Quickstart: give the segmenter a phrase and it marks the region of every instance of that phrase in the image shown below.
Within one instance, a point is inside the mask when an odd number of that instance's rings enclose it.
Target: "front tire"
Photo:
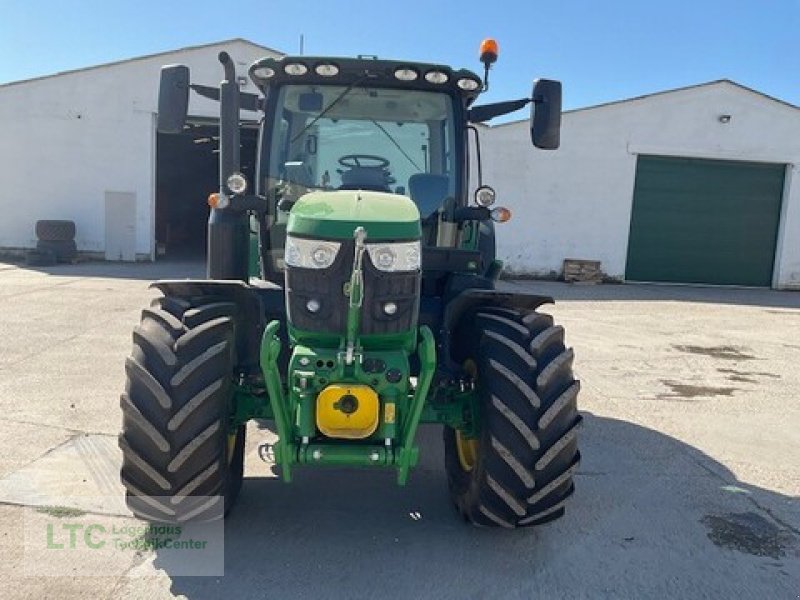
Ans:
[[[137,517],[154,522],[177,522],[214,519],[231,509],[242,483],[245,434],[243,425],[232,431],[229,424],[232,410],[234,364],[234,304],[205,298],[193,300],[163,296],[142,312],[140,324],[134,329],[132,354],[126,361],[126,386],[121,398],[123,422],[119,443],[123,456],[121,479],[125,488],[128,507]]]
[[[574,490],[572,477],[580,462],[576,433],[582,419],[576,410],[579,385],[572,374],[573,352],[564,346],[564,328],[554,325],[551,316],[535,312],[524,314],[510,309],[485,307],[478,310],[471,323],[460,331],[458,347],[465,348],[460,358],[475,377],[479,399],[479,436],[471,441],[452,428],[445,427],[444,434],[446,468],[451,496],[462,517],[477,525],[511,528],[544,524],[563,515],[567,500]]]

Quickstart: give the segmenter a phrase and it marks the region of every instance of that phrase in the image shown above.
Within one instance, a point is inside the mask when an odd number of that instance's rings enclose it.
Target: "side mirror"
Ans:
[[[189,68],[184,65],[168,65],[161,68],[158,104],[157,129],[162,133],[180,133],[183,129],[187,118],[189,94]]]
[[[531,136],[533,145],[538,148],[548,150],[558,149],[560,143],[561,110],[562,100],[562,86],[560,81],[544,79],[539,79],[534,82],[532,95],[531,114]]]

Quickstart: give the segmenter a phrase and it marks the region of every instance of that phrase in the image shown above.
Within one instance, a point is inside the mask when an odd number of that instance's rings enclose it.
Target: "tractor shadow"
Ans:
[[[171,593],[191,598],[403,598],[584,597],[591,588],[613,596],[627,588],[637,597],[724,595],[727,586],[735,597],[757,596],[758,585],[770,585],[776,598],[800,581],[800,508],[798,499],[739,482],[731,472],[700,451],[664,434],[631,423],[586,413],[580,446],[585,457],[576,479],[577,491],[564,518],[537,530],[500,531],[474,528],[462,522],[449,502],[444,471],[440,429],[428,426],[421,433],[422,460],[405,488],[396,487],[392,473],[339,470],[294,470],[294,482],[288,486],[273,476],[246,479],[239,502],[225,523],[225,577],[172,577],[167,562],[156,556],[154,564],[171,578]]]

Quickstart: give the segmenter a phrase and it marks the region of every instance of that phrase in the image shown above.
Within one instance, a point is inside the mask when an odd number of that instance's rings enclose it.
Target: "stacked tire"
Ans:
[[[46,263],[65,262],[73,262],[77,256],[77,248],[75,240],[76,230],[74,221],[68,220],[38,220],[35,226],[35,230],[37,238],[36,255],[28,258],[38,259]]]

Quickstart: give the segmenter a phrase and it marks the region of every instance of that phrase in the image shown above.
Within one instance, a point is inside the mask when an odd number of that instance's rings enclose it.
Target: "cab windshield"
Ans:
[[[409,196],[418,206],[423,219],[433,215],[447,198],[455,195],[457,182],[454,128],[451,97],[444,93],[401,89],[354,86],[333,86],[289,85],[279,88],[269,150],[269,161],[266,176],[267,189],[277,186],[297,197],[312,190],[362,189],[389,192]]]

